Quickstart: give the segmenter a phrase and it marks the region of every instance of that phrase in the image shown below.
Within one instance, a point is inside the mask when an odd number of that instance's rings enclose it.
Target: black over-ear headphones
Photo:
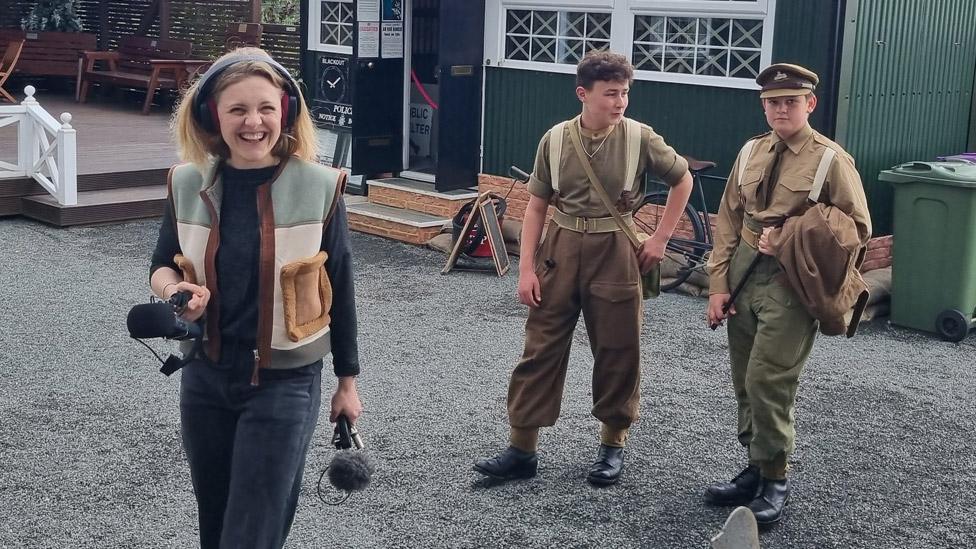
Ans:
[[[194,99],[194,112],[201,127],[206,131],[212,133],[218,133],[218,116],[216,108],[216,101],[211,97],[211,91],[220,74],[230,66],[238,63],[256,61],[264,62],[271,66],[285,81],[285,88],[281,103],[282,115],[282,130],[287,130],[293,126],[301,109],[301,101],[299,101],[299,86],[287,69],[269,57],[252,55],[228,58],[214,64],[201,76]]]

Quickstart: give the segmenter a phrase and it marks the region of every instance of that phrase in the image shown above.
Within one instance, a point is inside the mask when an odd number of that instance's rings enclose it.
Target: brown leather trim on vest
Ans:
[[[267,368],[271,360],[271,344],[273,328],[275,257],[275,229],[274,212],[271,194],[271,186],[279,177],[289,159],[284,157],[269,182],[257,186],[257,206],[260,228],[259,268],[258,273],[259,281],[257,341],[258,358],[252,378],[252,385],[258,385],[258,368]]]
[[[323,233],[328,226],[336,210],[338,203],[342,198],[347,181],[347,173],[343,171],[340,174],[337,184],[336,192],[334,193],[333,200],[327,215],[323,223]]]
[[[176,208],[173,193],[172,183],[173,175],[177,166],[173,165],[169,170],[167,176],[167,199],[168,205],[173,214],[171,219],[173,226],[174,234],[179,234],[178,227],[178,220],[176,214]]]
[[[207,307],[206,313],[207,317],[206,328],[207,341],[205,347],[208,357],[214,361],[219,361],[220,357],[219,302],[219,291],[216,272],[216,254],[219,247],[219,218],[215,207],[208,194],[206,189],[212,186],[219,171],[215,170],[213,178],[199,193],[210,214],[211,220],[211,225],[204,257],[205,274],[208,288],[211,294]]]
[[[181,254],[176,254],[173,259],[173,261],[181,271],[183,278],[183,280],[191,284],[198,285],[198,279],[195,272],[195,269],[191,261]]]

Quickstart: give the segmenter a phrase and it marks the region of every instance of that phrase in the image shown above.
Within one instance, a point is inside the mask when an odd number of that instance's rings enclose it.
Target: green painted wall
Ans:
[[[844,55],[844,78],[841,88],[838,122],[838,139],[856,158],[869,200],[876,234],[890,234],[893,227],[891,186],[876,179],[880,171],[905,161],[934,160],[935,156],[964,152],[971,138],[974,78],[976,69],[976,3],[971,0],[849,0]]]
[[[633,86],[628,116],[648,123],[682,154],[717,162],[719,166],[712,172],[723,177],[727,175],[741,145],[748,137],[768,131],[756,91],[643,81],[636,81]],[[579,113],[580,105],[574,94],[575,76],[492,67],[486,69],[484,164],[485,173],[507,174],[508,166],[514,163],[530,170],[538,142],[543,133],[555,123]],[[835,0],[778,0],[773,60],[802,64],[819,73],[822,79],[818,94],[821,100],[811,120],[815,128],[822,129],[834,96],[835,83],[830,82],[830,39],[835,23]],[[721,193],[724,181],[707,180],[706,190],[713,208]]]

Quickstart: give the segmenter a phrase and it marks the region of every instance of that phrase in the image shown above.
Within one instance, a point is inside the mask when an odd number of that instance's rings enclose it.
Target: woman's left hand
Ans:
[[[331,399],[331,404],[330,421],[335,423],[339,415],[344,415],[349,419],[350,423],[355,423],[362,413],[363,407],[358,394],[355,377],[340,377],[337,388]]]

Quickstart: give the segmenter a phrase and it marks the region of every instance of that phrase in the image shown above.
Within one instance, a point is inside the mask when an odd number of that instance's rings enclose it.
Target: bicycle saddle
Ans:
[[[689,166],[689,170],[696,172],[699,171],[703,171],[715,167],[716,163],[709,161],[705,161],[699,160],[689,156],[683,156],[687,161]]]

